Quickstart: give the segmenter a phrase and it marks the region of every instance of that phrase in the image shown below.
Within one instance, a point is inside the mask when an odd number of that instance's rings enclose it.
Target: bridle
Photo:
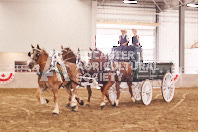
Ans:
[[[71,57],[63,60],[66,61],[67,61],[71,59],[76,58],[74,55],[73,57]]]
[[[66,50],[67,49],[62,49],[62,58],[63,58],[70,53],[73,53],[74,55],[74,56],[63,60],[67,60],[65,61],[72,59],[72,58],[76,58],[76,55],[71,51]],[[63,54],[64,50],[66,53],[64,56]]]
[[[33,49],[31,54],[31,52],[28,53],[28,55],[30,58],[32,53],[33,55],[35,50],[38,51],[36,55],[37,58],[34,58],[33,56],[32,61],[33,59],[36,63],[37,62],[40,56],[42,51],[39,49]]]
[[[89,56],[90,60],[94,62],[96,58],[99,53],[100,52],[96,49],[93,51],[92,52],[93,55],[92,56],[91,58],[89,52],[88,54],[88,58]],[[95,54],[93,54],[93,53],[94,53]]]

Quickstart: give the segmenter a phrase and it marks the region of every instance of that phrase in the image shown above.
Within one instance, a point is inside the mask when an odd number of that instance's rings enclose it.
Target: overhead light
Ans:
[[[198,9],[198,4],[187,4],[188,7],[197,7]]]
[[[137,0],[123,0],[123,3],[130,4],[137,4]]]

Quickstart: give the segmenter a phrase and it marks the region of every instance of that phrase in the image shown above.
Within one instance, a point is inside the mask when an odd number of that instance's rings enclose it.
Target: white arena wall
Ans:
[[[161,62],[173,62],[175,65],[175,72],[179,72],[179,14],[178,10],[168,9],[169,10],[164,10],[160,13],[156,13],[156,10],[151,8],[137,8],[127,7],[121,6],[115,3],[110,3],[110,2],[102,5],[98,5],[98,20],[101,21],[125,22],[148,23],[155,23],[156,15],[159,15],[159,26],[156,26],[159,28],[158,41],[157,46],[158,44],[158,53],[156,61]],[[185,15],[185,74],[198,74],[197,69],[198,63],[198,59],[195,55],[198,54],[198,49],[190,49],[190,47],[198,41],[198,10],[187,10],[186,8]],[[126,26],[120,26],[120,28],[117,28],[119,25],[114,28],[107,27],[104,23],[104,26],[97,27],[97,34],[120,34],[120,29],[123,28],[127,29],[129,31],[128,34],[131,35],[131,29],[136,27],[139,35],[148,35],[148,28],[152,29],[151,26],[130,25]],[[150,35],[156,36],[155,31],[151,30],[150,29],[149,34]],[[144,57],[150,55],[150,53],[146,51],[146,53]],[[155,45],[153,51],[156,56],[155,49]],[[140,42],[141,44],[141,39]]]
[[[96,20],[95,16],[97,3],[91,0],[0,0],[0,48],[0,52],[28,52],[30,49],[30,44],[39,44],[43,47],[48,51],[55,49],[60,51],[60,45],[70,47],[74,50],[77,50],[77,48],[84,49],[88,49],[89,47],[93,47],[94,43],[95,35]]]
[[[60,50],[60,46],[69,47],[76,52],[79,47],[82,50],[86,50],[90,47],[94,47],[95,42],[96,26],[96,18],[97,2],[90,0],[25,0],[0,0],[0,72],[15,72],[15,61],[29,61],[27,54],[31,49],[31,44],[35,45],[39,43],[41,48],[45,48],[48,52],[54,50],[52,49]],[[37,77],[35,73],[23,72],[16,72],[14,80],[10,84],[4,85],[0,85],[0,87],[15,88],[26,88],[37,87]]]
[[[38,43],[48,51],[53,49],[60,50],[60,45],[71,47],[76,53],[77,48],[84,50],[94,46],[96,30],[96,20],[113,20],[128,21],[148,23],[155,23],[155,10],[151,9],[137,9],[129,8],[124,10],[120,7],[116,9],[98,7],[98,17],[97,14],[97,4],[95,1],[87,0],[44,0],[40,1],[36,0],[0,0],[0,69],[5,69],[11,66],[11,70],[14,71],[14,61],[28,61],[27,53],[31,49],[30,44],[36,44]],[[172,62],[175,64],[176,72],[179,72],[178,62],[179,58],[179,37],[178,10],[167,10],[159,13],[159,51],[158,62]],[[176,85],[178,87],[198,87],[198,57],[197,59],[198,49],[188,49],[196,42],[198,42],[198,15],[197,11],[186,11],[185,28],[186,32],[185,43],[185,74],[181,75],[179,80]],[[0,87],[15,88],[37,88],[37,76],[33,73],[16,73],[13,82],[7,85],[0,85]],[[139,27],[139,33],[145,34],[143,35],[152,34],[155,38],[154,29],[144,30],[144,27]],[[113,33],[117,34],[121,28],[110,29]],[[98,28],[97,33],[105,33],[104,28]],[[120,15],[111,15],[111,13],[117,13],[126,14],[124,17]],[[132,28],[137,28],[134,24]],[[155,86],[158,86],[156,82]]]
[[[15,76],[12,82],[8,84],[2,84],[1,83],[0,88],[38,88],[38,75],[37,77],[36,73],[15,73]],[[198,87],[198,82],[194,80],[198,78],[198,75],[196,74],[184,74],[182,75],[181,75],[179,80],[175,83],[176,88],[183,88]],[[154,81],[150,84],[152,84],[154,88],[160,88],[160,82],[162,81]],[[94,85],[93,88],[95,88]]]
[[[176,70],[176,72],[179,72],[179,14],[177,10],[167,10],[165,11],[160,13],[159,22],[160,23],[159,30],[159,56],[158,61],[167,61],[167,62],[171,61],[175,64]],[[197,11],[191,11],[187,10],[186,12],[185,10],[185,73],[190,74],[198,74],[197,68],[198,64],[198,58],[195,56],[198,54],[198,50],[196,49],[190,49],[191,46],[197,42],[198,42],[198,15]]]
[[[38,88],[38,75],[37,77],[36,73],[22,73],[16,72],[13,81],[8,84],[0,84],[0,88]]]

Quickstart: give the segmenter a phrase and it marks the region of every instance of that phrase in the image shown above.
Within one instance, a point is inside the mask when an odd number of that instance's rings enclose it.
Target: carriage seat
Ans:
[[[114,55],[114,61],[118,61],[131,62],[139,62],[143,60],[142,57],[142,46],[138,45],[139,46],[127,46],[119,48],[122,50],[118,50],[115,48],[113,48],[112,51]]]

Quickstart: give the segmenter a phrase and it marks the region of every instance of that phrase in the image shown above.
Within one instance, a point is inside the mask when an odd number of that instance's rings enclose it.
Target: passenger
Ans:
[[[137,52],[140,52],[140,59],[142,60],[143,59],[142,56],[142,51],[139,39],[139,36],[137,34],[137,30],[136,29],[132,29],[133,34],[134,34],[132,38],[132,45],[124,47],[122,50],[123,51],[124,51],[128,54],[133,54],[137,55]]]
[[[140,44],[139,35],[137,35],[137,30],[136,29],[132,29],[133,34],[134,34],[132,38],[132,43],[133,47],[136,47],[134,48],[139,49],[140,53],[140,60],[142,61],[143,60],[142,47]]]
[[[119,36],[119,42],[120,46],[113,49],[116,51],[120,51],[123,50],[127,45],[128,47],[129,39],[129,38],[127,34],[126,35],[127,31],[123,29],[121,31],[122,35]]]
[[[137,30],[136,29],[132,29],[133,34],[134,34],[132,38],[132,46],[139,47],[140,45],[139,36],[137,34]]]

